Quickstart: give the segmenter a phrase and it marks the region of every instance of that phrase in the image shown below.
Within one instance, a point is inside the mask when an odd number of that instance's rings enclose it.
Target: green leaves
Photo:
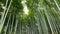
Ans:
[[[60,1],[59,0],[56,1],[56,0],[5,0],[3,1],[3,0],[0,1],[1,2],[4,4],[4,6],[6,6],[6,9],[4,9],[2,10],[2,9],[0,9],[1,11],[0,12],[2,12],[2,13],[0,17],[1,19],[0,19],[0,32],[1,34],[60,34],[59,30],[60,31],[59,27],[60,28],[60,11],[59,10],[60,10],[59,3]],[[24,9],[24,6],[26,6],[28,8],[29,11],[28,13],[28,15],[25,14],[23,9]],[[23,6],[23,4],[21,3],[22,1],[27,1],[25,2],[25,5]],[[5,5],[5,3],[7,4]],[[25,8],[26,9],[26,8]],[[4,11],[3,11],[4,10]]]

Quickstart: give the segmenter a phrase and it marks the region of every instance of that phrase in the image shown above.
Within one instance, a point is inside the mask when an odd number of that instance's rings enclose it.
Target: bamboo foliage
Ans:
[[[1,0],[0,3],[1,7],[0,5],[0,34],[60,34],[60,5],[59,7],[60,0],[3,0],[5,1]]]

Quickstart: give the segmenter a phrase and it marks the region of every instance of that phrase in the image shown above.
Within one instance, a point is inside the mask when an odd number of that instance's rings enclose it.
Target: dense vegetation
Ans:
[[[60,34],[60,0],[0,0],[0,34]]]

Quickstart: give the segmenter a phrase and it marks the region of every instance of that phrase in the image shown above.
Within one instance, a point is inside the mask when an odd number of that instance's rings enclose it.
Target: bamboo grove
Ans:
[[[0,34],[60,34],[60,0],[0,0]]]

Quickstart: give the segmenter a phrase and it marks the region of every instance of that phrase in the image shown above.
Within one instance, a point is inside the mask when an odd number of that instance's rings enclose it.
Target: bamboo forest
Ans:
[[[0,34],[60,34],[60,0],[0,0]]]

